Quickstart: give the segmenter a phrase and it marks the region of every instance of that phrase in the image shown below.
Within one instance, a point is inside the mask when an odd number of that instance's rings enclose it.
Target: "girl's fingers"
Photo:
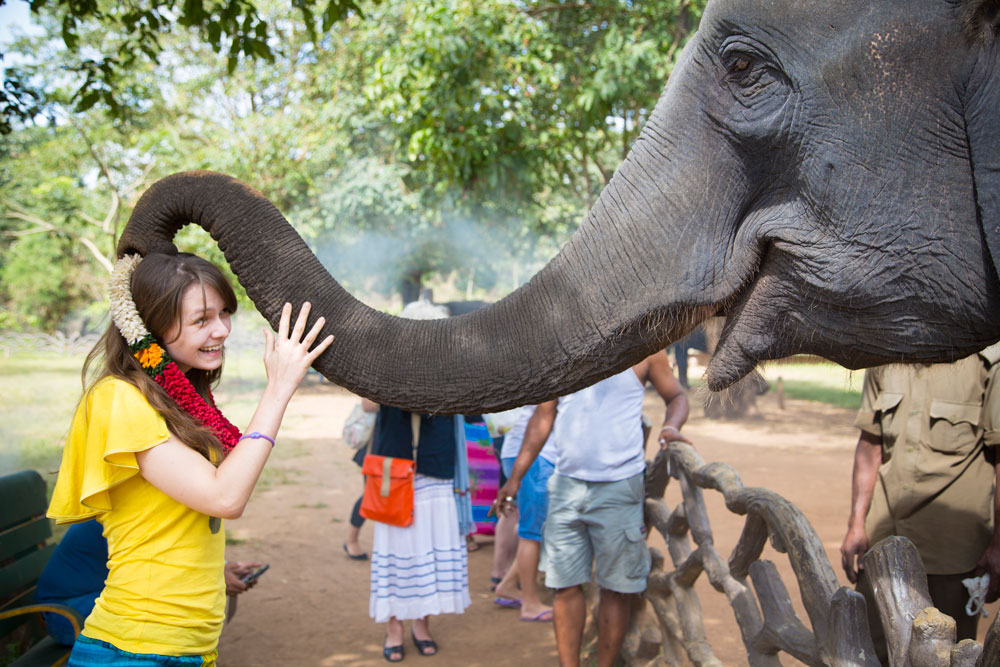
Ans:
[[[269,329],[264,329],[265,341],[265,356],[269,356],[274,349],[275,345],[275,341],[274,337],[272,333]]]
[[[289,325],[292,307],[291,303],[286,302],[282,309],[278,332],[279,338],[283,340],[288,338]]]
[[[320,317],[314,324],[303,340],[303,343],[309,348],[317,338],[325,322],[325,317]]]
[[[293,342],[297,342],[301,341],[304,332],[308,317],[308,314],[311,308],[311,304],[307,301],[302,304],[298,317],[297,317],[292,330],[291,339]]]
[[[318,344],[307,356],[307,360],[310,364],[324,352],[334,342],[334,335],[329,335]]]

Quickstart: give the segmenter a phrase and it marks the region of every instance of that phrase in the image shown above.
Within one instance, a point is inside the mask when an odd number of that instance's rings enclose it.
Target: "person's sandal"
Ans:
[[[360,561],[368,560],[368,554],[363,552],[356,555],[351,553],[349,549],[348,545],[345,541],[343,544],[343,549],[345,553],[349,558],[353,560]]]
[[[429,657],[435,655],[438,651],[438,647],[435,641],[431,639],[427,640],[419,640],[415,635],[411,627],[411,636],[413,641],[417,648],[420,655]],[[427,652],[428,649],[432,652]]]
[[[389,647],[385,646],[383,648],[383,656],[386,661],[395,663],[403,661],[405,654],[403,645]]]

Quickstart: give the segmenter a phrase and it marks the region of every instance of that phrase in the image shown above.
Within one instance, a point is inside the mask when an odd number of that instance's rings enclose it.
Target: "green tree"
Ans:
[[[394,141],[393,161],[407,165],[405,185],[419,194],[422,205],[439,216],[438,227],[456,218],[475,219],[502,244],[525,251],[540,234],[565,237],[612,175],[661,92],[677,52],[700,17],[704,0],[665,0],[643,3],[608,0],[586,3],[452,0],[445,2],[385,3],[363,23],[352,26],[362,35],[352,43],[364,44],[373,26],[394,26],[398,39],[387,48],[382,44],[366,92]]]
[[[144,185],[177,170],[200,168],[226,172],[258,188],[281,209],[341,281],[351,288],[399,289],[408,298],[429,276],[457,271],[484,286],[513,273],[515,282],[531,273],[523,266],[552,255],[608,180],[657,99],[677,53],[701,13],[702,0],[555,2],[394,0],[373,5],[368,16],[351,15],[320,33],[302,18],[301,10],[272,2],[258,12],[277,45],[271,60],[241,58],[232,72],[230,56],[188,29],[158,34],[158,55],[118,74],[116,91],[132,110],[127,122],[108,113],[103,103],[78,111],[77,81],[69,76],[78,55],[64,47],[60,17],[50,13],[39,16],[47,35],[17,43],[14,50],[37,57],[19,69],[30,81],[42,84],[53,121],[19,125],[0,141],[0,195],[5,213],[0,222],[0,268],[12,263],[20,243],[70,245],[76,265],[88,269],[69,286],[87,285],[68,301],[81,302],[104,287],[102,255],[110,261],[119,230]],[[117,53],[133,35],[102,32],[98,21],[76,23],[77,44],[88,53]],[[186,248],[219,259],[217,248],[202,234],[185,229],[179,238]],[[31,310],[29,298],[4,283],[7,306]],[[70,275],[70,267],[59,264],[60,275]]]
[[[82,112],[100,103],[113,118],[123,119],[135,111],[125,90],[130,69],[159,63],[167,36],[176,31],[192,32],[215,52],[226,55],[229,73],[233,71],[242,59],[261,59],[272,63],[280,53],[274,25],[263,17],[252,0],[140,0],[124,3],[107,0],[28,0],[34,15],[58,20],[63,46],[73,56],[68,69],[76,74],[77,84],[72,98],[77,112]],[[45,92],[29,82],[18,68],[7,68],[0,96],[0,133],[10,133],[14,121],[29,120],[46,109]],[[353,0],[293,0],[292,5],[299,13],[299,19],[313,40],[349,14],[359,12],[361,7]],[[96,58],[87,48],[83,33],[96,29],[107,34],[124,36],[113,49],[102,50]]]
[[[38,57],[25,68],[32,76],[47,82],[52,121],[26,126],[0,138],[0,277],[9,314],[16,323],[53,329],[68,313],[102,298],[119,234],[138,194],[159,174],[153,170],[172,135],[163,129],[181,125],[181,119],[170,111],[159,96],[149,105],[142,122],[122,124],[97,109],[77,113],[69,103],[73,91],[61,75],[70,54],[48,36],[21,40],[17,47]],[[127,90],[162,90],[166,78],[152,66],[131,72]],[[40,256],[34,271],[44,270],[50,277],[43,281],[33,278],[27,258],[29,251]],[[94,33],[85,36],[96,43],[112,38]],[[199,250],[209,252],[216,247],[201,240]]]

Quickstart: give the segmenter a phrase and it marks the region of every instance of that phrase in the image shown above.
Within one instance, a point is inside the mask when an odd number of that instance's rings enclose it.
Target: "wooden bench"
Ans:
[[[55,544],[48,542],[52,535],[51,524],[45,515],[47,503],[45,482],[36,471],[27,470],[0,477],[0,646],[1,656],[8,651],[10,643],[29,647],[8,666],[25,667],[64,665],[71,649],[57,642],[46,633],[41,613],[50,612],[65,615],[78,635],[84,621],[75,610],[65,605],[34,603],[34,594],[37,581],[55,548]]]

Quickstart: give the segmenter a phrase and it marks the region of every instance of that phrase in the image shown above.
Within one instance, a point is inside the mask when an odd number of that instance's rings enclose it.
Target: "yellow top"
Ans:
[[[866,370],[861,408],[854,425],[882,440],[882,460],[872,502],[866,517],[866,531],[872,544],[890,535],[906,536],[915,544],[928,574],[961,574],[973,569],[992,536],[995,469],[986,449],[1000,443],[1000,397],[995,380],[1000,369],[1000,345],[996,345],[951,364],[885,366]]]
[[[103,378],[83,397],[74,417],[48,513],[58,523],[72,523],[95,517],[102,524],[109,551],[109,574],[103,590],[85,624],[83,635],[110,643],[123,651],[167,655],[203,655],[216,649],[224,618],[225,588],[223,571],[225,539],[220,521],[184,506],[151,485],[139,473],[135,454],[162,443],[171,436],[164,421],[135,386],[117,378]]]

